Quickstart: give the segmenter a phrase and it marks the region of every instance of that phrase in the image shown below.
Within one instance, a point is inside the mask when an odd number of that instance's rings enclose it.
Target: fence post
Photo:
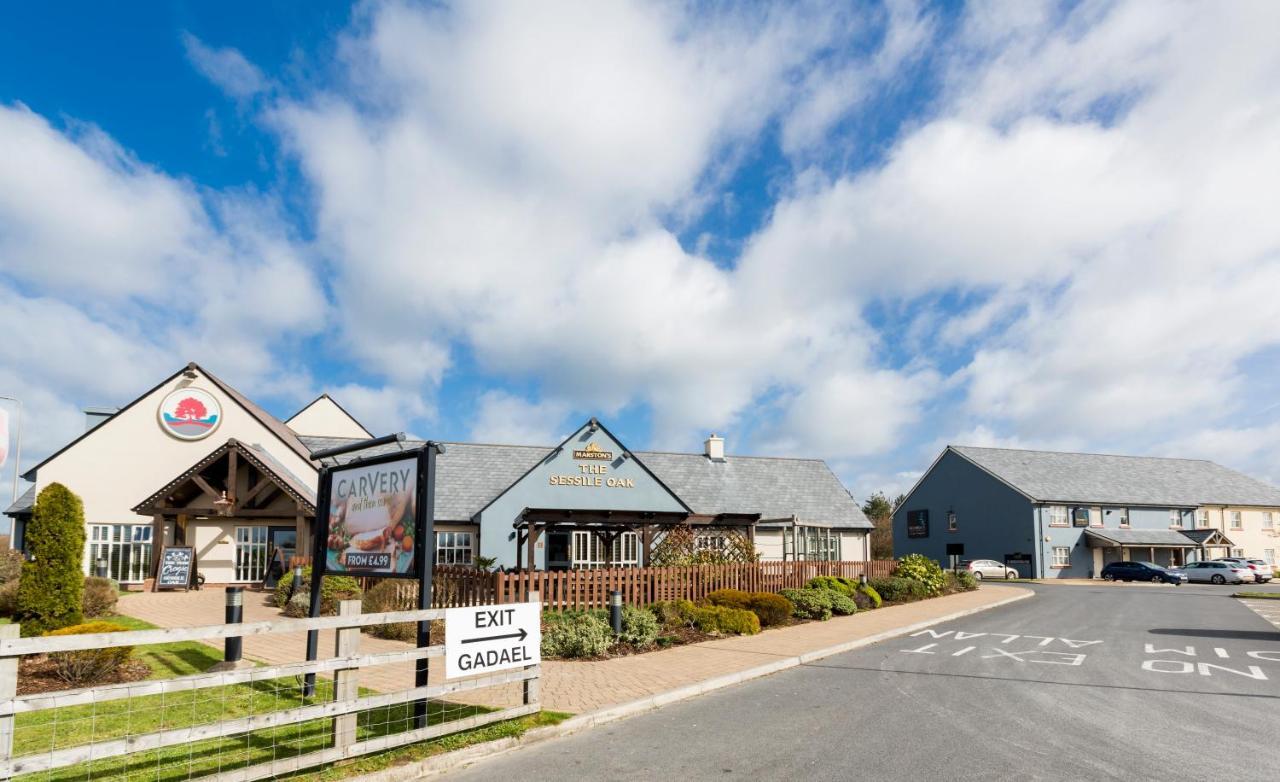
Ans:
[[[357,675],[359,668],[341,668],[334,671],[334,701],[355,700],[359,695]],[[351,713],[335,717],[333,724],[333,744],[335,748],[345,748],[355,743],[357,732],[357,713]],[[338,628],[335,633],[335,657],[354,657],[359,651],[360,628],[356,627]],[[362,613],[361,600],[344,600],[339,603],[339,616],[355,617]]]
[[[0,658],[0,699],[4,700],[11,699],[16,696],[20,656]],[[11,714],[0,718],[0,759],[7,761],[12,760],[15,723],[15,717]],[[0,639],[16,639],[20,637],[20,624],[0,625]]]
[[[536,670],[538,675],[533,678],[523,680],[523,703],[526,705],[536,705],[540,703],[540,666],[526,666],[524,671]],[[528,598],[528,602],[541,602],[541,592],[534,591],[529,593]]]

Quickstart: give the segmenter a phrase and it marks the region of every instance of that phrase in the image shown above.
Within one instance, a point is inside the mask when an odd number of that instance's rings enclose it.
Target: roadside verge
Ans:
[[[607,706],[570,718],[556,725],[530,730],[520,737],[502,739],[442,754],[430,758],[350,780],[350,782],[388,782],[429,777],[483,759],[552,739],[570,735],[582,730],[647,712],[659,707],[792,668],[834,655],[850,651],[1032,597],[1034,592],[1026,588],[1007,586],[983,587],[1001,593],[988,603],[914,620],[908,613],[901,624],[844,641],[777,657],[769,662],[705,679],[619,704]]]

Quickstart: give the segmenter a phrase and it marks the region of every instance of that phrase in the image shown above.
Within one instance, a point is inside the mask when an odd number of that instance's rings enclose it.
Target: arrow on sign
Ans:
[[[528,635],[527,630],[522,628],[519,633],[514,633],[484,637],[465,639],[460,642],[464,644],[501,640],[514,638],[518,638],[522,641],[526,639]]]

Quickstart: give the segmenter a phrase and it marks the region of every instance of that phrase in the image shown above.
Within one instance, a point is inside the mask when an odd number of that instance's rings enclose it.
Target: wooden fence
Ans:
[[[0,626],[0,778],[77,766],[77,775],[95,776],[88,763],[119,762],[137,772],[151,761],[129,757],[136,753],[188,746],[180,758],[203,765],[187,774],[169,765],[156,768],[155,777],[207,778],[223,782],[246,782],[268,778],[538,712],[540,666],[365,695],[357,687],[357,671],[374,666],[419,661],[443,655],[443,645],[376,653],[360,653],[360,627],[441,619],[445,611],[438,609],[362,614],[360,601],[343,601],[339,616],[51,637],[20,638],[18,625]],[[15,695],[20,656],[277,633],[296,633],[309,630],[336,630],[334,653],[319,660],[27,695]],[[83,707],[91,707],[96,721],[105,722],[112,713],[129,716],[144,706],[134,699],[163,698],[210,689],[215,703],[219,690],[229,685],[298,687],[306,674],[333,678],[332,698],[304,699],[299,706],[203,722],[192,707],[191,723],[178,726],[161,723],[158,730],[99,737],[92,732],[71,743],[60,737],[46,751],[14,755],[15,717],[43,711],[40,722],[56,724],[59,716],[84,722]],[[366,734],[368,718],[396,706],[438,701],[445,696],[523,681],[523,704],[497,710],[474,709],[446,721],[410,717],[402,729],[377,735]],[[316,729],[328,731],[327,747],[289,753],[290,746],[273,745],[273,729],[296,725],[300,733]],[[240,737],[239,744],[266,746],[261,761],[222,757],[228,737]]]
[[[815,576],[836,576],[855,579],[864,574],[869,578],[889,576],[896,564],[892,559],[865,562],[841,561],[826,562],[812,561],[766,562],[648,568],[624,567],[608,569],[583,569],[559,571],[490,572],[453,566],[435,568],[433,582],[433,607],[449,607],[526,601],[530,592],[539,592],[545,607],[553,609],[601,608],[607,606],[610,591],[621,590],[625,604],[642,606],[661,601],[683,599],[697,601],[715,590],[724,588],[775,592],[785,588],[801,588]],[[407,609],[417,605],[417,583],[402,580],[398,585],[397,606]]]

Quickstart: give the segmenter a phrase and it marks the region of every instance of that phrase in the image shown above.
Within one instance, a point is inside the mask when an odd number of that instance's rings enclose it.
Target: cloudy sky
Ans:
[[[285,416],[327,390],[377,432],[400,430],[443,439],[551,443],[594,413],[634,448],[698,449],[708,431],[726,434],[729,452],[824,456],[856,495],[906,489],[946,442],[1205,457],[1280,481],[1280,25],[1277,2],[1003,2],[941,5],[592,3],[224,3],[25,5],[9,9],[0,47],[0,394],[22,398],[27,413],[24,467],[80,431],[84,405],[122,405],[192,359]]]

